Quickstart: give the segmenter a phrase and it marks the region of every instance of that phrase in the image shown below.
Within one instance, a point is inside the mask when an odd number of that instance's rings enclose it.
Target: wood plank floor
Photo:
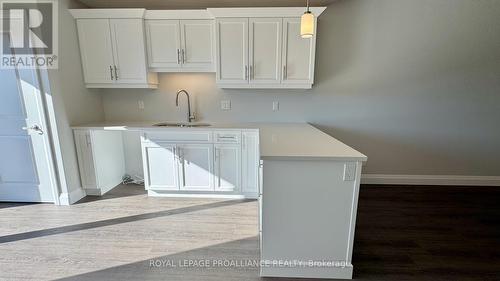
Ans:
[[[257,201],[239,200],[148,198],[140,186],[120,186],[101,198],[88,197],[74,206],[55,206],[47,204],[22,204],[0,203],[0,280],[260,280],[257,268],[250,266],[213,266],[209,268],[189,266],[188,261],[201,263],[205,259],[221,261],[232,260],[247,262],[258,258]],[[396,186],[361,186],[353,262],[356,280],[499,280],[500,265],[500,187],[418,187]]]

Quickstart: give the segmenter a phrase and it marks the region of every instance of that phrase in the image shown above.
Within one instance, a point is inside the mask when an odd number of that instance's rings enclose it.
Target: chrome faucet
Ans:
[[[187,117],[188,122],[191,122],[195,120],[195,116],[194,112],[192,115],[191,110],[190,97],[187,91],[183,89],[177,92],[176,101],[176,105],[178,108],[179,104],[179,94],[181,93],[185,93],[187,97],[188,109],[188,119]]]

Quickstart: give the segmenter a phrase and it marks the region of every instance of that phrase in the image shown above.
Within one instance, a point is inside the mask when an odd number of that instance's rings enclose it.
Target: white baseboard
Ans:
[[[59,198],[60,202],[60,205],[70,205],[75,203],[86,196],[86,194],[84,190],[80,188],[73,191],[69,193],[62,193]]]
[[[361,180],[361,184],[374,184],[397,185],[443,185],[466,186],[500,186],[500,176],[469,176],[447,175],[403,175],[381,174],[362,174]]]

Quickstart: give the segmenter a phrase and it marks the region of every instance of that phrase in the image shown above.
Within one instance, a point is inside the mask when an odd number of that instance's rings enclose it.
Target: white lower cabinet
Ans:
[[[125,165],[122,136],[121,132],[98,130],[75,130],[74,135],[77,152],[80,175],[82,187],[85,189],[87,195],[102,195],[121,183],[123,175],[125,174]]]
[[[215,144],[215,190],[222,191],[236,191],[240,189],[241,159],[241,145],[223,144]]]
[[[176,148],[175,144],[150,144],[144,148],[144,155],[143,159],[144,163],[144,167],[148,167],[145,171],[145,179],[147,183],[147,187],[152,189],[169,190],[179,190],[178,179],[178,174]]]
[[[179,178],[180,190],[207,191],[214,191],[213,176],[213,144],[181,144],[177,146],[179,165]]]
[[[145,180],[145,186],[150,195],[157,196],[191,195],[220,196],[235,196],[253,198],[258,198],[258,132],[241,132],[241,130],[232,130],[208,132],[190,131],[186,130],[181,133],[165,132],[144,132],[141,139]],[[200,138],[199,134],[209,135],[205,138]]]

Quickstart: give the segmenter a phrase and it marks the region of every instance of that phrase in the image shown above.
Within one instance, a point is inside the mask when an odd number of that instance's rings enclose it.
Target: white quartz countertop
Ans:
[[[254,129],[259,130],[260,140],[260,149],[261,159],[267,159],[322,160],[343,160],[366,161],[368,157],[338,140],[307,123],[222,123],[206,122],[212,125],[208,127],[193,127],[187,128],[165,127],[156,127],[152,125],[160,122],[115,122],[113,123],[99,123],[79,125],[71,128],[76,129],[107,130],[139,131],[150,130],[187,130],[242,129]]]

